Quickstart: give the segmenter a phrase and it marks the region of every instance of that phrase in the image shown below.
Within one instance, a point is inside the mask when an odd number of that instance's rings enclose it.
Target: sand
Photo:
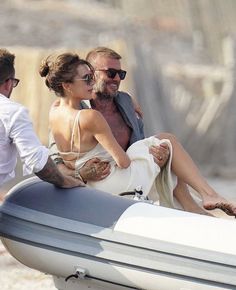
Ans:
[[[18,261],[8,254],[1,242],[0,243],[0,289],[3,290],[56,290],[55,289],[51,276],[45,274],[27,267],[18,262]]]

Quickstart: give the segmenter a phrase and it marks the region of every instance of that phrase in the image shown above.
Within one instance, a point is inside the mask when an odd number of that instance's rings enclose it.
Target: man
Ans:
[[[91,63],[95,71],[95,86],[94,84],[93,98],[90,102],[93,109],[100,111],[107,121],[116,139],[123,149],[126,150],[133,143],[144,138],[143,123],[141,117],[136,114],[134,107],[134,102],[130,96],[126,93],[119,91],[120,82],[125,78],[126,72],[121,69],[121,56],[111,49],[104,47],[98,47],[89,52],[86,58],[87,61]],[[94,159],[87,162],[84,167],[80,169],[79,173],[84,181],[88,180],[93,181],[99,180],[105,178],[110,172],[109,164]],[[174,192],[175,197],[183,204],[185,210],[201,213],[205,213],[193,200],[185,183],[178,179]],[[153,156],[156,163],[161,167],[165,165],[169,156],[169,151],[167,146],[163,145],[150,148],[150,152]],[[61,171],[67,174],[72,174],[62,163],[62,161],[54,150],[53,156],[56,157],[56,161]],[[159,140],[166,138],[176,142],[174,136],[170,134],[163,133],[158,136]],[[53,143],[51,143],[51,148],[53,147]]]
[[[63,176],[57,168],[49,156],[47,148],[41,144],[35,133],[34,133],[32,124],[29,118],[27,110],[21,105],[9,99],[13,89],[18,85],[19,80],[15,78],[14,59],[16,57],[5,49],[0,49],[0,149],[1,153],[0,158],[0,186],[15,176],[15,169],[17,161],[17,154],[18,152],[23,163],[23,171],[24,175],[34,173],[43,180],[54,184],[57,186],[68,188],[83,185],[85,184],[80,180],[69,176]]]

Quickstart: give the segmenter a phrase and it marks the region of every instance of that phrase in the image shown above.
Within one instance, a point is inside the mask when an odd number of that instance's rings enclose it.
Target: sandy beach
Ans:
[[[55,290],[55,288],[51,276],[45,274],[35,270],[29,268],[23,265],[16,260],[11,256],[10,256],[0,241],[0,278],[1,290]]]

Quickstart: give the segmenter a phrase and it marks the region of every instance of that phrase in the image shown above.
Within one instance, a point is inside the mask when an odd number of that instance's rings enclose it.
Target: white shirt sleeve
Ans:
[[[27,109],[22,106],[15,113],[12,117],[11,121],[9,125],[9,136],[14,144],[16,145],[18,153],[19,153],[20,157],[23,162],[23,174],[25,175],[30,174],[34,172],[38,172],[43,169],[48,159],[49,153],[48,149],[42,145],[34,131],[32,123],[29,117]]]

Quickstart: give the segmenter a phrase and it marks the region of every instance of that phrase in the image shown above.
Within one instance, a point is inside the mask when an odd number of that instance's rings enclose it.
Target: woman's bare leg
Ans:
[[[172,163],[172,170],[178,178],[184,182],[189,185],[199,193],[202,197],[203,203],[203,207],[206,209],[210,209],[219,208],[223,210],[228,214],[236,215],[236,203],[229,202],[218,194],[207,182],[202,176],[197,167],[189,155],[178,141],[174,135],[167,133],[162,133],[157,136],[160,139],[169,139],[172,145],[173,150]]]
[[[185,182],[184,182],[179,179],[178,178],[177,184],[173,192],[175,197],[185,211],[201,214],[206,215],[213,216],[197,204],[195,200],[193,199]]]

